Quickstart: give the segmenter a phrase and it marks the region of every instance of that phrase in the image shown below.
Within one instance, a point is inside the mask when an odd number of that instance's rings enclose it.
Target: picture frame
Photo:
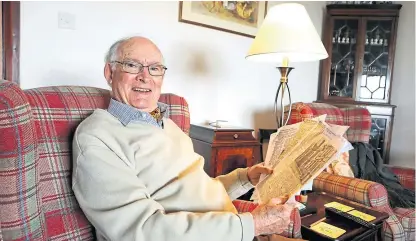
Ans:
[[[264,19],[267,13],[267,1],[179,1],[179,22],[191,24],[204,27],[239,35],[254,38]]]

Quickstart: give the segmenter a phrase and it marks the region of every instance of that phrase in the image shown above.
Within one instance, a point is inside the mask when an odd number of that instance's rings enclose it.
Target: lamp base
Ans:
[[[277,67],[279,70],[281,75],[280,82],[279,86],[276,93],[274,105],[274,111],[276,119],[277,124],[277,128],[279,128],[287,124],[291,114],[292,104],[289,86],[288,85],[288,76],[292,69],[295,69],[292,67]],[[286,119],[284,117],[284,97],[286,92],[287,92],[289,100],[289,112]],[[280,111],[281,109],[280,117],[280,121],[279,119],[278,108],[277,110],[279,96],[280,94]]]

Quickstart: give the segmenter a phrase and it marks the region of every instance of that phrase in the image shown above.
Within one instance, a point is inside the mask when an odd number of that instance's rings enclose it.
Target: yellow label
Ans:
[[[348,212],[348,213],[354,216],[362,219],[366,221],[371,221],[376,219],[376,217],[370,215],[356,210],[355,210]]]
[[[309,229],[316,231],[314,232],[316,232],[327,236],[331,238],[337,238],[344,234],[346,231],[344,230],[324,222],[320,222]]]
[[[354,209],[354,208],[347,206],[337,202],[333,202],[323,205],[326,207],[332,207],[339,210],[343,212],[347,212]]]

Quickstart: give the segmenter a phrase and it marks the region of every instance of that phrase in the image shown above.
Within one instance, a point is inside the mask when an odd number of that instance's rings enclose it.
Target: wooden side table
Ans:
[[[301,230],[303,238],[312,241],[318,240],[321,241],[332,240],[322,235],[318,235],[309,230],[310,225],[325,217],[325,209],[324,205],[331,202],[338,202],[353,208],[359,211],[376,217],[376,219],[370,222],[376,225],[376,229],[373,230],[365,228],[355,223],[350,223],[340,219],[335,219],[328,218],[325,222],[341,228],[347,231],[347,232],[338,238],[339,241],[365,241],[382,240],[382,233],[383,221],[389,217],[388,213],[380,212],[360,204],[338,197],[323,193],[312,192],[307,195],[308,197],[306,205],[308,207],[313,207],[317,208],[317,213],[312,215],[307,215],[301,218]]]
[[[254,137],[252,133],[255,130],[246,128],[218,128],[207,125],[197,125],[191,124],[190,131],[190,136],[192,140],[195,152],[204,157],[205,161],[204,169],[209,176],[214,177],[228,173],[237,168],[248,167],[253,165],[260,161],[260,144]]]

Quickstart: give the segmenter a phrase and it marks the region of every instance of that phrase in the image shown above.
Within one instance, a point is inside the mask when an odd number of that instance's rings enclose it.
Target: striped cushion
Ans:
[[[71,152],[72,136],[78,124],[97,108],[107,109],[110,97],[108,90],[89,87],[66,86],[37,88],[23,91],[12,82],[0,81],[0,137],[0,193],[1,235],[4,240],[94,240],[93,229],[80,209],[71,189]],[[186,101],[181,97],[170,94],[161,96],[161,101],[166,101],[170,108],[171,117],[185,132],[189,131],[189,115]]]
[[[289,226],[280,235],[285,237],[292,238],[301,238],[301,221],[300,214],[298,210],[299,209],[296,209],[291,213]],[[257,203],[240,200],[234,200],[233,203],[239,213],[250,212],[252,212],[258,205]]]
[[[405,240],[408,241],[414,241],[415,239],[415,209],[395,208],[394,211],[399,220],[403,227],[405,235]]]

